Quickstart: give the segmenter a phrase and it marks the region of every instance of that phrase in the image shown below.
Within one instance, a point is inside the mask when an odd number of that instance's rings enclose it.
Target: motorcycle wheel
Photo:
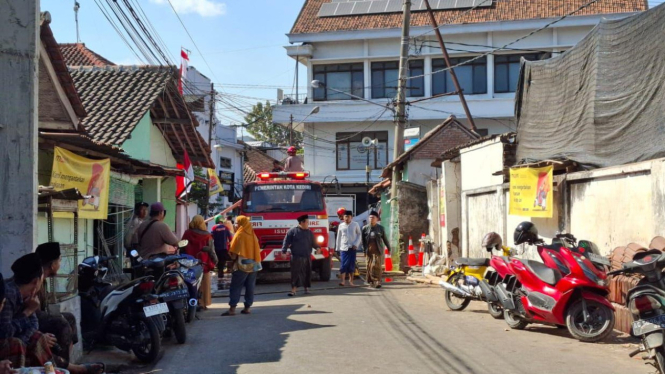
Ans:
[[[178,344],[183,344],[186,342],[187,338],[184,315],[183,310],[175,309],[171,311],[172,321],[172,328]]]
[[[320,281],[322,281],[326,282],[330,280],[332,271],[331,261],[331,257],[330,256],[322,260],[320,260],[320,264],[319,275]]]
[[[140,319],[136,325],[138,336],[141,340],[140,342],[133,342],[132,349],[133,352],[139,360],[145,363],[153,363],[158,357],[161,347],[161,337],[158,329],[154,322],[148,318],[146,319]]]
[[[591,323],[585,323],[584,321],[582,300],[578,300],[569,307],[566,313],[566,324],[571,335],[576,339],[583,342],[595,342],[602,341],[612,333],[615,322],[615,317],[613,311],[603,304],[590,300],[586,300],[587,310],[593,320]]]
[[[660,347],[656,348],[656,353],[655,355],[657,367],[658,369],[660,374],[665,374],[665,347]]]
[[[454,292],[446,290],[445,293],[445,300],[448,307],[453,311],[460,311],[465,309],[470,303],[471,299],[462,297],[455,294]],[[450,283],[454,286],[459,287],[459,282],[462,278],[462,275],[458,273],[453,276],[450,280]]]
[[[524,329],[528,326],[529,322],[525,321],[525,320],[515,315],[512,311],[506,310],[504,310],[503,313],[505,322],[508,324],[511,329],[519,330],[523,330]]]
[[[504,318],[504,314],[503,309],[502,307],[494,303],[488,302],[488,311],[491,316],[495,319],[499,319]]]

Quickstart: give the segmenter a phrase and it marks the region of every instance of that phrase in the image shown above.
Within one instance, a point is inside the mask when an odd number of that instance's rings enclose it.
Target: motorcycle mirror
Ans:
[[[136,258],[139,257],[139,254],[137,250],[132,250],[130,253],[132,257]]]
[[[188,240],[182,240],[178,242],[177,246],[180,248],[186,247],[188,244]]]

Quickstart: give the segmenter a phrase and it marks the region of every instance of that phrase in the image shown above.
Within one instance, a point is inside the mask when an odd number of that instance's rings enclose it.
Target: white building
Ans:
[[[273,108],[273,122],[287,125],[293,114],[294,127],[304,132],[305,166],[315,180],[328,182],[334,175],[340,181],[344,193],[356,193],[359,206],[365,206],[367,154],[358,147],[363,136],[378,139],[378,147],[370,153],[371,184],[380,181],[381,169],[392,161],[394,127],[392,111],[383,108],[396,96],[402,15],[401,8],[402,0],[306,0],[288,36],[291,45],[286,47],[287,53],[307,68],[307,85],[314,80],[324,82],[325,88],[308,88],[306,100],[286,101]],[[589,1],[534,0],[527,2],[520,0],[430,0],[450,55],[452,65],[456,65],[517,40],[540,28],[544,29],[499,51],[489,54],[455,69],[480,135],[515,131],[514,112],[514,96],[520,65],[520,58],[535,59],[557,55],[575,45],[603,18],[619,18],[647,9],[644,1],[603,0],[545,28],[548,23],[576,10]],[[410,55],[408,90],[408,119],[410,127],[419,127],[423,135],[452,114],[468,125],[459,97],[454,95],[415,102],[421,99],[456,91],[447,72],[433,73],[446,67],[421,0],[411,0],[412,6]],[[375,103],[354,99],[347,94],[358,96]],[[319,113],[311,114],[315,107],[319,107]]]
[[[186,99],[198,121],[200,125],[197,129],[206,141],[210,141],[212,152],[211,157],[215,164],[215,169],[224,189],[225,193],[211,197],[210,202],[215,203],[222,202],[222,209],[232,205],[242,194],[243,146],[236,141],[237,133],[236,128],[221,125],[217,118],[213,116],[214,125],[212,134],[210,134],[210,114],[211,80],[200,72],[195,67],[189,66],[186,77],[187,83],[184,88]]]

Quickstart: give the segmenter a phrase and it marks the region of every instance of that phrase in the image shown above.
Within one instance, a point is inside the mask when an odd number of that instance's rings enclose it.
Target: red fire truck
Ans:
[[[262,264],[265,271],[284,271],[290,268],[290,251],[283,255],[281,251],[284,238],[289,229],[297,225],[297,217],[305,214],[309,214],[309,226],[322,250],[318,254],[312,249],[313,270],[319,273],[321,280],[328,281],[331,276],[331,254],[329,250],[328,217],[326,211],[325,201],[320,183],[307,180],[309,173],[305,172],[266,172],[257,174],[258,180],[245,185],[239,213],[249,217],[261,247]]]

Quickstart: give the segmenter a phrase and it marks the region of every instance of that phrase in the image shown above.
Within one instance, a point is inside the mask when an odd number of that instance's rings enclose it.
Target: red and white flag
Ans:
[[[186,78],[187,74],[187,70],[189,62],[189,58],[187,52],[183,49],[181,49],[181,59],[180,78],[178,87],[179,89],[180,94],[183,95],[183,83]]]
[[[177,168],[185,171],[185,177],[179,177],[181,176],[176,177],[176,197],[181,199],[187,195],[190,191],[193,183],[195,179],[195,176],[192,165],[187,152],[185,149],[184,154],[184,164],[178,164]]]

